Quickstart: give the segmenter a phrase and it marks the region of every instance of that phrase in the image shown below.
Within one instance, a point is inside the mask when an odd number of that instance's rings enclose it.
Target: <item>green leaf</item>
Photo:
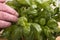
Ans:
[[[44,18],[40,18],[39,23],[41,25],[45,25],[46,23],[46,19]]]
[[[23,28],[23,32],[24,36],[28,36],[30,32],[30,28],[31,24],[29,23],[27,23]]]
[[[21,27],[17,27],[11,34],[11,38],[9,39],[14,40],[19,40],[22,36],[22,28]]]
[[[43,31],[46,37],[49,37],[50,36],[52,31],[51,32],[51,28],[50,30],[48,26],[44,26],[43,29]]]
[[[47,24],[49,27],[54,29],[54,28],[58,26],[57,21],[54,19],[52,18],[48,20]]]
[[[10,39],[11,34],[13,31],[14,30],[17,28],[17,25],[13,25],[9,27],[4,29],[4,31],[2,35],[4,38]]]
[[[31,30],[33,34],[33,40],[42,40],[42,36],[40,35],[42,30],[39,24],[33,23],[32,22],[31,29]]]
[[[18,25],[25,26],[27,22],[27,18],[25,17],[20,17],[18,21]]]
[[[36,23],[32,23],[32,27],[36,29],[38,33],[39,31],[39,34],[42,30],[40,25]]]

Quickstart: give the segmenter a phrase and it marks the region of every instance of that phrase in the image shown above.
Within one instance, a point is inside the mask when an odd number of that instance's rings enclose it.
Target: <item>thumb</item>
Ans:
[[[3,3],[7,0],[0,0],[0,3]]]

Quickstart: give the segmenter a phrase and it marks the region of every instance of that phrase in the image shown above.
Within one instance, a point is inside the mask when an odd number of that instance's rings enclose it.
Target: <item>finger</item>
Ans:
[[[3,3],[7,0],[0,0],[0,3]]]
[[[0,20],[0,28],[5,28],[10,26],[11,24],[12,23],[8,22]]]
[[[60,40],[60,36],[59,35],[56,39],[56,40]]]
[[[3,20],[15,22],[19,19],[17,17],[8,13],[0,11],[0,20]]]
[[[13,9],[7,5],[0,3],[0,11],[3,11],[7,12],[16,16],[18,16],[18,13]]]

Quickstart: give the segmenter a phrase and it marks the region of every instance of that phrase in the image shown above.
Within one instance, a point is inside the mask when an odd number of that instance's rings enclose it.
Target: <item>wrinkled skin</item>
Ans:
[[[10,26],[11,24],[11,22],[16,22],[18,19],[18,13],[13,9],[4,3],[6,0],[0,0],[0,28],[5,28]]]

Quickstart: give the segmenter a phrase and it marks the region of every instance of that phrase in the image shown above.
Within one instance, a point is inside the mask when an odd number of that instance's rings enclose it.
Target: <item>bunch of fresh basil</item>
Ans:
[[[17,23],[12,23],[13,25],[11,27],[4,29],[4,31],[2,35],[3,37],[8,39],[9,40],[55,40],[56,37],[58,37],[56,36],[60,34],[60,28],[59,30],[57,22],[59,22],[60,18],[59,14],[60,15],[59,7],[56,7],[56,4],[54,0],[14,0],[12,1],[7,2],[7,4],[14,8],[19,14],[19,18]],[[55,8],[54,10],[51,6],[52,4]]]

